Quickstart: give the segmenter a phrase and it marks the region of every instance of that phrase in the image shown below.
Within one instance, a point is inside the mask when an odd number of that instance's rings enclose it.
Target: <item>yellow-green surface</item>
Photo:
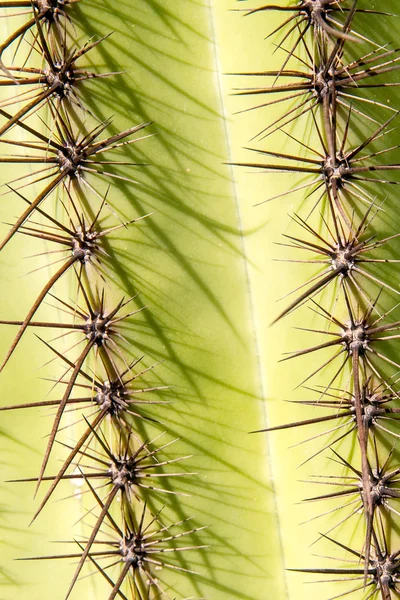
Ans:
[[[120,153],[121,158],[150,164],[143,169],[125,167],[117,171],[138,181],[138,185],[112,181],[109,202],[123,221],[151,212],[153,216],[110,239],[106,278],[113,274],[108,295],[115,300],[141,292],[136,304],[148,308],[132,320],[127,334],[132,357],[144,354],[146,366],[163,359],[148,380],[173,387],[159,396],[172,402],[167,406],[147,409],[161,424],[145,428],[148,438],[166,430],[165,439],[182,438],[171,449],[171,456],[192,455],[181,469],[198,474],[175,482],[173,487],[191,496],[156,496],[153,503],[164,508],[166,522],[193,516],[194,526],[210,526],[194,541],[209,548],[181,555],[186,567],[200,572],[195,576],[162,572],[162,578],[171,586],[170,597],[257,600],[303,600],[317,593],[330,598],[329,584],[320,590],[302,583],[316,577],[285,573],[284,567],[309,567],[327,563],[313,554],[339,555],[329,544],[309,545],[339,520],[338,515],[299,525],[330,507],[298,504],[302,498],[318,493],[313,485],[298,482],[333,467],[327,455],[300,468],[296,467],[321,446],[324,438],[288,451],[289,446],[327,428],[249,436],[251,430],[315,414],[281,401],[309,398],[311,394],[294,388],[323,358],[318,357],[277,364],[282,353],[316,343],[321,339],[295,330],[294,326],[321,328],[321,322],[304,307],[274,327],[268,327],[284,303],[275,301],[305,280],[299,266],[271,260],[289,256],[276,244],[285,232],[294,233],[287,214],[299,208],[301,193],[254,208],[254,204],[294,186],[297,179],[282,175],[255,174],[223,165],[228,162],[252,160],[242,149],[260,128],[281,113],[282,107],[233,116],[252,102],[230,96],[231,89],[245,84],[225,73],[279,67],[283,59],[264,38],[280,21],[280,15],[242,17],[234,0],[112,2],[84,0],[72,9],[77,42],[115,32],[87,58],[90,68],[97,71],[123,71],[121,75],[87,84],[82,90],[83,101],[99,118],[114,118],[110,131],[122,130],[142,121],[154,121],[148,132],[156,135]],[[31,485],[3,484],[2,503],[5,507],[1,563],[17,583],[0,587],[1,600],[62,598],[75,567],[69,561],[46,563],[12,563],[13,558],[58,552],[50,542],[88,534],[88,527],[72,526],[84,513],[79,496],[51,503],[28,530],[28,524],[36,506]],[[52,419],[42,410],[27,413],[3,413],[0,427],[21,442],[2,441],[2,479],[36,475]],[[41,399],[49,392],[51,384],[38,378],[59,376],[63,368],[55,363],[37,370],[52,357],[29,331],[1,377],[3,405]],[[42,251],[36,243],[10,244],[0,258],[3,288],[0,318],[22,318],[46,279],[45,271],[19,278],[34,267],[22,257]],[[73,594],[77,598],[107,598],[107,587],[97,575],[81,581]],[[342,542],[362,547],[362,522],[356,515],[339,534]],[[9,221],[22,211],[21,202],[2,197],[2,221]],[[279,134],[264,143],[294,153],[298,146]],[[307,143],[316,144],[305,119],[294,128],[295,135],[306,135]],[[57,287],[58,295],[73,296],[75,287],[70,277]],[[397,229],[391,215],[381,218],[379,234]],[[56,499],[75,495],[73,486],[62,484]],[[13,334],[3,328],[2,349],[4,354]],[[392,190],[386,205],[396,212],[396,193]],[[53,456],[53,471],[64,453],[60,447]],[[64,432],[64,439],[77,438],[77,428]],[[11,180],[8,168],[1,171],[2,182]],[[108,181],[95,183],[104,193]],[[39,313],[50,319],[47,305]],[[385,35],[384,24],[376,34]]]
[[[244,231],[255,231],[245,237],[245,249],[249,262],[250,291],[253,303],[263,384],[265,392],[267,421],[272,425],[320,416],[320,411],[283,403],[282,400],[317,400],[318,394],[297,387],[309,374],[333,354],[329,351],[278,364],[284,353],[325,342],[327,337],[298,331],[297,327],[327,329],[327,323],[304,306],[271,328],[270,323],[290,301],[290,297],[277,303],[278,299],[297,287],[316,272],[315,268],[293,263],[275,262],[271,259],[299,259],[299,253],[275,244],[285,242],[281,234],[289,234],[305,238],[304,233],[288,217],[298,210],[304,218],[314,205],[312,199],[302,202],[306,193],[296,193],[259,206],[255,205],[308,180],[288,174],[265,174],[242,168],[235,171]],[[315,436],[336,426],[328,423],[284,432],[274,432],[268,435],[284,558],[284,566],[288,568],[336,567],[338,563],[325,557],[352,559],[329,542],[319,541],[313,546],[320,532],[325,533],[347,516],[355,506],[309,521],[341,505],[339,501],[300,505],[300,500],[333,490],[310,482],[314,476],[341,475],[344,470],[332,461],[333,454],[329,451],[303,466],[298,466],[334,438],[334,434],[319,438]],[[225,11],[238,3],[222,2],[218,25],[222,70],[229,73],[280,69],[285,53],[273,52],[275,40],[264,40],[265,36],[282,22],[282,15],[267,13],[240,18],[239,13]],[[263,157],[239,149],[246,146],[309,156],[308,152],[279,132],[263,141],[251,141],[254,135],[295,104],[290,102],[230,117],[230,137],[234,160],[238,162],[263,161]],[[307,575],[287,572],[288,596],[294,600],[318,597],[330,598],[358,586],[358,582],[348,581],[342,584],[309,585],[312,581],[336,579],[334,576]],[[372,224],[379,237],[398,232],[398,193],[395,186],[374,186],[371,195],[384,204],[385,214],[381,214]],[[268,98],[228,97],[230,89],[273,83],[264,81],[234,77],[224,79],[228,115],[260,104]],[[363,516],[359,513],[331,533],[334,538],[358,551],[363,547]],[[360,17],[357,26],[362,33],[381,43],[391,40],[395,44],[396,28],[383,19]],[[303,117],[293,126],[285,129],[294,136],[314,148],[320,149],[312,119]],[[350,135],[350,143],[354,144],[368,136],[368,124],[362,118]],[[398,94],[396,88],[383,91],[378,100],[396,106]],[[310,385],[327,385],[335,370],[327,368],[319,378],[311,380]],[[359,459],[348,441],[335,448],[345,457],[353,455],[357,467]],[[394,264],[383,279],[398,289],[398,267]],[[397,306],[398,298],[384,295],[382,313]],[[397,144],[396,134],[392,133],[374,147],[379,149]],[[381,121],[391,116],[372,105],[365,110]],[[399,258],[399,245],[395,241],[390,250],[382,251],[382,256]],[[334,296],[332,289],[322,295],[322,306],[330,308]],[[386,2],[374,7],[394,12],[398,6],[392,2]],[[316,210],[312,224],[327,235]],[[228,42],[235,31],[235,46],[242,49],[233,55]],[[334,314],[346,320],[346,311],[338,304]],[[350,50],[357,57],[366,52],[361,45]],[[378,287],[366,284],[366,288],[374,298],[378,292]],[[347,372],[337,386],[346,389],[348,378]],[[395,529],[391,533],[392,548],[397,549]],[[242,3],[250,8],[260,6],[258,1]],[[387,157],[387,162],[396,162],[397,151]],[[391,320],[398,319],[398,307],[390,316]],[[369,3],[359,2],[360,7],[375,8]],[[314,437],[306,444],[290,448],[300,442]],[[364,597],[363,591],[359,591],[350,597]],[[399,351],[394,348],[391,356],[396,360]],[[392,437],[385,445],[390,448],[395,441]],[[400,80],[396,74],[391,81]]]
[[[112,183],[109,202],[123,220],[154,211],[148,220],[126,232],[109,247],[115,282],[127,296],[141,291],[139,302],[148,307],[137,320],[132,318],[131,355],[145,354],[145,364],[163,359],[153,378],[173,387],[168,393],[169,407],[153,409],[162,424],[152,430],[167,431],[166,438],[181,437],[170,453],[193,455],[182,468],[198,474],[176,484],[191,496],[157,497],[157,505],[167,504],[164,511],[166,522],[193,516],[193,524],[210,528],[191,543],[208,543],[210,548],[182,556],[188,568],[199,571],[198,577],[171,573],[161,576],[173,586],[172,597],[245,598],[284,597],[280,544],[265,436],[249,436],[247,432],[266,421],[260,396],[261,385],[237,203],[230,169],[222,164],[230,159],[220,91],[221,74],[214,42],[216,10],[205,3],[180,2],[179,11],[174,3],[156,2],[120,3],[116,6],[87,0],[73,10],[79,43],[91,36],[115,32],[91,57],[96,70],[124,71],[123,75],[87,85],[84,101],[99,118],[113,117],[113,130],[121,130],[144,120],[156,121],[148,132],[157,134],[124,153],[152,164],[144,169],[126,169],[141,185]],[[28,533],[15,538],[17,547],[4,553],[4,563],[21,585],[2,588],[2,599],[62,597],[74,566],[51,563],[11,563],[10,558],[55,552],[53,545],[44,541],[71,539],[70,524],[82,516],[77,498],[57,503],[51,502]],[[43,398],[50,386],[47,381],[37,386],[37,368],[50,358],[30,330],[3,375],[3,400],[8,403],[12,385],[19,400]],[[9,413],[3,417],[4,427],[14,435],[33,445],[36,453],[14,449],[14,464],[4,469],[5,478],[36,474],[51,419],[34,411],[22,415]],[[11,287],[2,307],[2,315],[18,316],[25,312],[46,274],[31,276],[29,293],[20,293],[19,304],[12,300],[11,288],[22,290],[23,281],[16,278],[27,269],[18,259],[31,250],[22,249],[16,258],[18,274],[9,275],[8,264],[18,245],[10,243],[2,262]],[[17,514],[7,526],[26,528],[36,505],[29,484],[11,487]],[[97,592],[91,592],[91,580],[84,580],[75,591],[75,597],[106,597],[107,584],[100,588],[100,576],[93,577]],[[71,486],[64,484],[57,498],[72,494]],[[4,332],[4,350],[11,339],[11,331]],[[22,385],[21,364],[30,376]],[[52,464],[54,469],[61,451],[57,449]],[[35,533],[44,543],[36,547]],[[47,319],[47,307],[39,312]],[[112,284],[115,299],[120,296]]]

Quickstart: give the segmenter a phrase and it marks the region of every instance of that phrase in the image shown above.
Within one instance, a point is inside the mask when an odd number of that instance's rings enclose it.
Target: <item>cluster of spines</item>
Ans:
[[[190,474],[168,470],[169,466],[189,457],[163,458],[163,453],[173,442],[159,443],[159,436],[150,442],[141,438],[138,420],[156,421],[150,406],[164,402],[157,399],[146,400],[148,394],[162,390],[163,386],[148,386],[144,376],[156,366],[142,367],[142,356],[132,361],[126,358],[128,343],[119,327],[141,310],[127,308],[135,298],[122,299],[110,309],[104,288],[109,285],[111,265],[103,239],[122,227],[126,228],[149,215],[141,215],[125,223],[111,210],[117,219],[115,226],[101,227],[113,185],[103,197],[92,181],[96,175],[135,184],[134,180],[114,172],[113,165],[141,166],[138,162],[127,163],[107,154],[143,139],[148,122],[107,137],[105,131],[110,122],[101,122],[84,107],[79,91],[85,80],[110,76],[114,73],[99,74],[80,67],[80,60],[106,38],[90,41],[77,50],[70,41],[75,0],[13,0],[0,3],[0,10],[13,9],[26,19],[0,46],[0,86],[13,92],[1,104],[0,146],[6,151],[0,157],[0,164],[29,165],[30,171],[5,183],[7,189],[25,208],[0,243],[1,250],[17,236],[28,236],[50,245],[51,249],[41,253],[55,258],[52,275],[21,320],[1,319],[1,326],[17,326],[17,333],[0,367],[2,372],[29,327],[39,331],[48,329],[64,339],[72,333],[79,336],[67,352],[40,338],[43,345],[63,367],[62,375],[54,375],[53,380],[60,397],[54,400],[33,399],[29,404],[2,406],[0,411],[35,409],[39,407],[54,407],[55,415],[38,477],[18,480],[36,482],[36,492],[43,481],[51,483],[34,515],[35,520],[62,481],[81,480],[95,501],[98,513],[88,513],[94,524],[88,538],[76,540],[74,551],[62,555],[35,557],[28,560],[78,558],[78,563],[65,598],[69,597],[85,565],[92,565],[112,587],[107,599],[146,600],[170,597],[159,579],[160,568],[189,572],[179,561],[167,558],[202,546],[178,543],[200,529],[187,526],[185,520],[165,527],[151,495],[178,493],[159,482]],[[66,425],[66,414],[72,410],[82,416],[83,430],[75,444],[67,444],[59,441],[59,433]],[[70,271],[77,300],[55,296],[53,288]],[[53,475],[48,474],[48,463],[56,441],[64,446],[65,454],[61,468]],[[56,303],[60,320],[41,320],[34,317],[50,296]],[[89,130],[76,113],[96,119],[97,124]],[[57,210],[52,210],[49,195],[56,196]],[[11,133],[16,130],[28,137],[25,141]],[[40,190],[33,198],[25,188]],[[114,565],[121,566],[115,577],[110,568]],[[7,57],[13,55],[15,61],[7,65]],[[11,112],[15,103],[19,109]],[[76,348],[74,357],[69,352]]]
[[[384,600],[396,599],[400,591],[400,549],[392,546],[391,519],[399,516],[396,500],[400,497],[398,457],[394,449],[399,436],[395,425],[399,417],[397,380],[400,362],[393,354],[393,342],[399,338],[400,321],[392,321],[391,314],[397,304],[382,314],[380,309],[385,293],[392,299],[400,294],[396,282],[390,281],[386,265],[400,261],[380,255],[379,250],[390,245],[400,234],[377,238],[373,226],[384,201],[384,186],[399,184],[392,173],[400,170],[400,164],[390,161],[390,153],[399,147],[386,145],[378,151],[376,141],[385,140],[398,111],[367,96],[370,90],[399,86],[390,76],[399,69],[399,49],[390,49],[389,40],[378,44],[364,37],[355,24],[360,13],[365,18],[386,15],[383,2],[379,6],[380,10],[360,8],[357,0],[293,0],[244,10],[246,16],[278,12],[284,14],[283,22],[270,34],[280,36],[276,47],[286,55],[280,69],[234,74],[269,83],[237,89],[237,95],[257,98],[257,103],[246,110],[259,110],[263,116],[268,115],[268,108],[281,104],[287,111],[272,122],[264,121],[253,139],[260,145],[248,149],[261,155],[260,161],[235,164],[263,172],[296,174],[303,178],[301,183],[268,200],[281,201],[289,194],[306,192],[311,205],[304,215],[296,214],[291,218],[300,233],[286,236],[284,245],[296,249],[296,258],[291,262],[319,265],[321,270],[290,293],[295,297],[273,322],[280,320],[306,303],[323,321],[326,328],[313,332],[323,336],[322,343],[290,353],[283,361],[309,354],[315,357],[320,351],[333,352],[318,363],[299,385],[309,384],[318,376],[322,385],[314,384],[309,390],[317,395],[316,400],[298,401],[301,406],[314,406],[319,415],[261,430],[270,431],[328,423],[327,442],[313,456],[329,450],[335,463],[348,470],[345,476],[331,474],[319,477],[319,483],[329,483],[329,492],[308,498],[308,503],[337,498],[338,504],[329,513],[343,508],[346,515],[323,536],[346,552],[354,564],[347,568],[298,569],[305,572],[331,575],[330,580],[350,580],[357,583],[338,597],[364,590],[366,598],[380,597]],[[365,535],[362,548],[355,549],[338,538],[341,524],[362,511]],[[299,146],[299,156],[265,148],[268,138],[277,132],[285,134]],[[299,121],[304,124],[307,116],[319,143],[316,147],[290,133],[290,126]],[[348,436],[354,436],[359,450],[358,458],[344,458],[335,446]],[[352,130],[362,119],[372,130],[359,144],[352,145]],[[326,288],[334,289],[333,306],[326,306]],[[319,226],[310,217],[318,212],[321,216]],[[323,380],[327,366],[331,374]],[[379,265],[379,274],[370,269]]]

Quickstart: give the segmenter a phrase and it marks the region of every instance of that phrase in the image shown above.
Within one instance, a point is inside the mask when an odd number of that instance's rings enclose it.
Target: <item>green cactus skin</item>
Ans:
[[[175,597],[259,598],[267,588],[273,597],[284,597],[285,590],[273,485],[270,480],[268,450],[263,436],[248,436],[248,431],[265,424],[256,346],[240,222],[230,168],[221,164],[228,159],[228,139],[223,114],[225,101],[221,96],[222,74],[214,44],[216,8],[204,3],[181,3],[178,11],[174,3],[142,2],[133,11],[129,1],[112,8],[103,3],[85,1],[74,7],[74,37],[79,45],[90,36],[114,35],[87,56],[88,68],[101,72],[124,71],[123,75],[82,84],[81,101],[100,118],[114,117],[109,135],[143,121],[154,120],[151,132],[157,135],[120,154],[151,165],[143,169],[124,168],[121,172],[140,181],[138,186],[112,180],[108,202],[124,221],[151,212],[155,213],[136,227],[117,233],[107,249],[111,256],[106,268],[113,271],[111,297],[117,302],[123,293],[130,296],[140,291],[136,306],[147,306],[126,334],[132,345],[132,355],[144,354],[148,366],[159,360],[165,361],[148,377],[153,383],[172,386],[166,397],[172,404],[153,407],[152,414],[161,425],[137,424],[144,439],[165,431],[167,439],[182,438],[170,450],[172,456],[193,455],[182,468],[198,475],[174,481],[174,490],[192,494],[165,499],[160,493],[154,500],[155,508],[167,504],[164,517],[170,522],[193,516],[195,526],[210,526],[198,542],[211,545],[187,557],[187,568],[198,571],[200,575],[164,574]],[[10,525],[23,522],[23,529],[6,564],[19,586],[4,586],[4,600],[14,599],[17,588],[20,599],[65,593],[75,566],[53,563],[9,563],[9,558],[51,554],[47,539],[71,540],[72,524],[83,515],[79,498],[49,504],[26,534],[35,505],[30,484],[14,484],[9,492],[15,499]],[[2,375],[8,404],[10,394],[19,394],[15,403],[31,400],[30,389],[40,398],[49,390],[49,382],[37,383],[37,368],[52,357],[49,353],[37,356],[42,345],[29,330]],[[18,465],[7,467],[4,479],[37,475],[51,419],[28,413],[4,413],[4,428],[37,452],[18,449]],[[21,248],[14,241],[3,251],[4,280],[10,281],[8,299],[4,304],[4,318],[19,319],[28,311],[30,298],[19,295],[19,304],[12,300],[12,288],[19,289],[18,275],[27,271],[21,257],[36,251],[37,243]],[[81,581],[73,594],[91,598],[104,596],[110,588],[97,576]],[[32,297],[38,294],[48,274],[40,271],[33,276]],[[57,294],[71,295],[72,275],[57,283]],[[21,209],[4,203],[4,220],[9,222]],[[68,483],[62,483],[54,499],[72,494]],[[45,305],[39,309],[43,319],[60,317]],[[7,328],[2,349],[4,354],[14,334]],[[26,378],[21,392],[20,365],[25,364]],[[48,536],[49,513],[57,525]],[[95,181],[101,194],[110,182],[106,177],[103,185]],[[57,450],[49,465],[55,470],[59,454]],[[54,376],[48,366],[39,374]],[[53,202],[45,200],[48,211]],[[43,572],[47,581],[43,590]]]
[[[299,211],[304,217],[307,207],[302,192],[255,207],[258,203],[292,188],[306,179],[278,174],[256,173],[242,168],[235,171],[242,207],[244,227],[251,230],[265,223],[262,229],[246,239],[246,251],[250,264],[250,278],[253,292],[255,317],[258,325],[261,363],[265,365],[266,404],[271,426],[315,417],[322,414],[319,410],[282,402],[278,400],[311,400],[311,392],[295,387],[315,368],[332,355],[328,353],[277,364],[284,353],[327,341],[325,337],[297,331],[296,327],[324,329],[324,322],[304,306],[270,328],[270,323],[290,301],[290,297],[276,304],[277,299],[303,283],[316,272],[315,267],[271,261],[271,257],[282,259],[297,259],[299,254],[287,248],[275,246],[275,242],[286,243],[281,234],[298,235],[300,231],[287,216]],[[328,532],[346,514],[338,512],[304,524],[300,524],[334,508],[335,503],[301,504],[301,499],[327,492],[327,487],[312,485],[313,477],[346,474],[345,470],[333,462],[328,452],[299,468],[300,464],[323,446],[323,437],[288,451],[288,447],[328,430],[328,423],[267,434],[271,450],[283,544],[285,567],[326,568],[340,565],[323,557],[350,558],[326,539],[311,547],[320,532]],[[269,47],[263,38],[283,21],[282,16],[272,12],[242,18],[241,33],[247,40],[248,52],[241,52],[241,59],[233,60],[223,43],[223,70],[227,72],[242,72],[280,69],[283,61],[282,54],[268,52]],[[238,148],[243,145],[258,146],[256,142],[248,142],[257,132],[288,110],[277,105],[269,109],[253,111],[235,118],[233,141],[235,162],[263,161]],[[289,598],[332,597],[356,587],[357,583],[304,585],[304,581],[335,579],[340,576],[303,575],[287,572]],[[384,210],[374,220],[372,229],[378,239],[397,233],[397,187],[371,185],[368,190],[382,202]],[[363,518],[360,513],[329,535],[360,552],[363,542]],[[396,47],[395,31],[385,18],[371,19],[359,16],[358,28],[364,35],[380,42],[389,38]],[[258,144],[260,148],[299,155],[299,146],[279,133]],[[311,118],[297,121],[293,128],[285,128],[293,135],[311,147],[318,147]],[[371,91],[369,99],[397,106],[397,87]],[[398,320],[397,294],[384,292],[380,301],[382,314],[391,309],[390,320]],[[350,457],[352,464],[360,464],[354,438],[334,448],[343,456]],[[351,141],[354,145],[366,138],[371,130],[366,122],[356,122],[356,128],[351,131]],[[377,274],[398,289],[397,264],[389,264]],[[234,98],[229,100],[232,112],[262,103],[263,99]],[[381,462],[396,439],[381,434],[377,440]],[[399,258],[398,240],[394,240],[389,248],[381,249],[379,258]],[[229,87],[235,89],[262,84],[242,78],[231,79]],[[309,384],[326,386],[334,373],[333,367]],[[382,122],[391,116],[372,104],[367,112]],[[359,7],[397,12],[394,4],[388,1],[384,7],[358,2]],[[322,296],[316,298],[328,311],[333,299],[332,290],[327,289]],[[375,150],[395,145],[396,134],[387,134],[383,143],[376,142]],[[227,38],[232,27],[230,20],[220,17],[220,28]],[[397,534],[396,516],[390,522],[392,545],[396,547]],[[324,230],[318,213],[309,223],[320,231]],[[395,339],[389,351],[391,359],[396,360],[398,346]],[[340,319],[346,315],[345,307],[338,304],[335,313]],[[350,49],[350,56],[358,57],[363,51],[356,45]],[[372,592],[360,590],[350,596],[363,598]],[[371,297],[375,297],[379,288],[366,284]],[[249,9],[261,6],[259,2],[247,2],[242,5]],[[398,151],[390,155],[390,163],[398,163]],[[394,466],[398,458],[396,449],[392,458]],[[397,82],[399,77],[395,72],[390,80]],[[347,380],[344,375],[342,382],[344,387]],[[257,37],[258,27],[263,32]]]
[[[165,431],[165,440],[180,438],[165,454],[171,458],[192,455],[176,469],[198,474],[172,480],[171,489],[191,496],[149,496],[153,511],[166,504],[164,514],[169,523],[193,516],[193,527],[210,525],[193,543],[209,546],[182,556],[186,568],[200,572],[197,576],[162,570],[172,598],[294,599],[331,596],[349,590],[349,583],[308,586],[303,581],[317,579],[283,569],[328,567],[326,556],[344,557],[327,539],[310,548],[320,533],[329,531],[339,518],[334,514],[300,525],[331,508],[326,504],[300,504],[301,499],[322,493],[307,481],[317,476],[344,472],[327,451],[298,470],[297,466],[323,445],[322,438],[289,451],[288,447],[327,430],[326,424],[253,436],[248,431],[314,417],[317,409],[281,402],[285,400],[310,400],[310,391],[294,387],[330,354],[277,363],[284,353],[318,343],[318,338],[294,328],[322,328],[321,320],[304,306],[270,328],[270,324],[289,300],[275,301],[314,274],[314,267],[270,260],[296,258],[296,253],[277,245],[283,234],[295,235],[297,230],[287,215],[304,209],[304,193],[254,207],[259,203],[294,186],[295,178],[230,167],[222,163],[250,161],[248,152],[240,150],[260,128],[260,122],[271,122],[282,114],[281,107],[231,116],[252,103],[230,95],[232,88],[243,86],[243,78],[226,77],[225,73],[280,68],[282,57],[264,37],[283,20],[277,13],[244,17],[237,12],[237,2],[136,2],[134,9],[128,1],[111,6],[102,1],[85,0],[73,7],[74,39],[80,46],[92,35],[114,34],[87,56],[88,70],[123,72],[110,78],[83,83],[81,93],[83,104],[102,119],[113,117],[109,135],[144,121],[156,121],[149,132],[156,135],[124,149],[121,160],[149,163],[146,168],[116,167],[118,173],[138,180],[138,185],[112,180],[108,201],[123,221],[153,212],[147,219],[115,234],[108,244],[107,276],[113,281],[107,294],[112,303],[140,292],[134,306],[148,308],[133,319],[127,334],[132,358],[143,354],[145,366],[164,360],[147,378],[149,385],[172,386],[155,397],[172,403],[151,406],[151,413],[161,424],[134,421],[143,440]],[[89,504],[78,496],[50,504],[29,530],[28,525],[38,501],[32,502],[33,487],[28,484],[4,484],[6,512],[1,563],[12,579],[2,578],[1,596],[4,600],[64,596],[76,567],[63,561],[11,563],[11,558],[52,554],[50,541],[88,535],[89,528],[71,528]],[[2,413],[2,429],[18,441],[4,437],[4,479],[37,476],[51,420],[33,411]],[[14,241],[2,252],[1,271],[8,292],[3,295],[2,318],[21,319],[49,277],[45,269],[24,278],[30,294],[21,293],[21,275],[43,263],[40,257],[26,264],[22,257],[39,252],[36,239],[23,244]],[[29,330],[3,373],[3,405],[39,400],[49,391],[49,382],[39,380],[37,368],[52,357]],[[397,187],[369,188],[385,205],[373,223],[377,238],[397,234]],[[380,43],[396,42],[395,19],[359,17],[358,30]],[[340,542],[360,551],[364,539],[362,514],[353,517],[336,531]],[[111,588],[97,575],[80,581],[73,594],[87,599],[106,597]],[[290,132],[312,147],[319,145],[310,119],[297,122]],[[298,153],[298,145],[279,132],[265,143],[289,153]],[[397,294],[384,292],[379,303],[382,313],[392,309],[391,319],[398,320]],[[349,436],[336,450],[359,465],[356,438]],[[5,195],[1,220],[9,223],[24,209]],[[369,98],[396,106],[397,88],[372,91]],[[375,127],[360,121],[351,133],[351,143],[363,140]],[[57,284],[57,294],[68,298],[74,285],[72,273]],[[400,257],[399,241],[379,250],[383,259]],[[385,280],[397,288],[397,264],[385,265]],[[398,143],[395,130],[376,143],[378,150]],[[43,319],[60,319],[60,313],[46,304],[39,309]],[[73,495],[74,488],[64,481],[53,499]],[[393,443],[382,435],[378,439],[382,461]],[[12,331],[3,327],[2,350],[4,356],[13,337]],[[325,385],[334,369],[327,369],[314,384]],[[53,363],[38,372],[42,377],[54,377]],[[322,295],[325,308],[333,302],[332,289]],[[370,106],[370,114],[383,122],[380,107]],[[10,180],[10,167],[2,165],[2,181]],[[311,221],[314,227],[324,229],[317,211]],[[340,302],[334,313],[343,320],[347,314]],[[397,527],[393,517],[391,540],[396,547]],[[105,178],[97,187],[104,194],[111,180]],[[395,1],[387,0],[385,10],[395,12]],[[59,212],[55,196],[45,204]],[[366,284],[366,291],[374,296],[378,286]],[[50,460],[56,470],[61,449]],[[239,7],[254,8],[260,4],[252,0]],[[388,354],[396,361],[396,341]],[[398,160],[399,152],[392,152],[390,161]],[[375,8],[369,3],[359,1],[361,7]],[[368,597],[361,590],[351,597]],[[77,440],[79,428],[74,427],[72,437]]]

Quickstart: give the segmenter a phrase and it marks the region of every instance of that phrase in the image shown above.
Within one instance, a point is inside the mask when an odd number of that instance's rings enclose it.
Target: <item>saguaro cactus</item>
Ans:
[[[397,50],[389,45],[382,47],[382,36],[389,38],[390,5],[371,6],[364,3],[335,3],[290,3],[284,7],[252,4],[246,12],[248,19],[263,19],[269,31],[276,30],[278,48],[284,51],[275,63],[242,70],[236,92],[248,98],[244,109],[254,113],[255,130],[251,133],[253,157],[243,157],[242,166],[259,171],[258,178],[270,172],[283,181],[278,190],[268,189],[259,200],[266,207],[279,204],[272,214],[284,234],[279,251],[276,273],[285,278],[281,296],[291,293],[280,310],[270,310],[269,318],[286,338],[288,334],[283,317],[305,332],[284,344],[282,368],[269,376],[277,383],[277,397],[291,400],[283,417],[271,419],[270,429],[288,430],[294,443],[308,440],[309,451],[298,462],[313,475],[302,477],[326,487],[303,491],[309,512],[301,520],[316,520],[311,530],[319,559],[308,550],[292,556],[287,549],[289,567],[306,571],[308,580],[330,580],[315,593],[333,597],[343,593],[363,597],[397,597],[396,534],[397,462],[396,449],[397,381],[398,232],[396,228],[397,143],[391,139],[396,116]],[[297,356],[303,360],[297,382],[287,382],[288,359]],[[289,466],[276,472],[285,487],[293,476]],[[299,589],[299,574],[289,593],[296,598],[309,593]],[[270,27],[269,14],[281,14]],[[291,212],[291,223],[285,218],[281,210]],[[271,116],[272,107],[286,107]],[[288,539],[295,525],[290,521]],[[289,514],[285,501],[282,514]],[[290,542],[284,539],[284,548],[290,548]],[[315,330],[314,341],[306,341]],[[287,173],[294,177],[288,186]],[[301,202],[294,206],[295,193]],[[287,441],[288,435],[274,433]],[[268,343],[276,336],[270,331]],[[293,25],[292,36],[285,36]],[[282,260],[290,261],[288,269]]]
[[[398,154],[396,132],[398,55],[393,1],[380,6],[350,1],[261,3],[257,0],[210,2],[128,1],[111,6],[101,0],[74,2],[0,2],[5,30],[0,47],[2,95],[0,133],[3,200],[1,342],[2,418],[5,480],[4,518],[1,598],[124,598],[300,599],[314,593],[304,580],[323,580],[317,595],[397,598],[398,397],[399,241],[397,210]]]

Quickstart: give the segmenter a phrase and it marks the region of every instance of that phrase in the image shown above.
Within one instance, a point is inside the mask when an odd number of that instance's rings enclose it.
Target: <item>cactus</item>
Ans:
[[[397,63],[393,1],[377,8],[365,2],[279,3],[284,10],[255,1],[207,3],[147,1],[110,6],[102,0],[74,2],[0,3],[7,31],[0,47],[2,94],[0,133],[3,194],[2,276],[6,290],[1,307],[4,462],[6,500],[3,538],[11,549],[2,556],[2,597],[161,598],[303,598],[311,594],[305,580],[323,579],[317,595],[394,598],[398,595],[396,542],[398,481],[397,418],[398,259],[396,131]],[[322,67],[328,60],[335,85],[322,79]]]
[[[289,570],[289,597],[305,597],[309,593],[296,570],[307,572],[306,581],[323,581],[311,592],[321,597],[397,597],[396,537],[396,470],[399,462],[396,450],[397,370],[398,284],[396,274],[398,254],[395,205],[398,164],[391,128],[395,125],[397,54],[394,46],[378,47],[388,37],[390,16],[372,11],[395,12],[391,2],[378,6],[362,3],[332,3],[323,7],[327,21],[336,31],[326,28],[305,6],[288,8],[301,25],[284,43],[286,52],[267,66],[234,70],[248,75],[245,84],[239,76],[238,95],[248,97],[245,109],[255,113],[251,147],[253,154],[236,161],[264,177],[269,171],[282,180],[261,193],[259,203],[270,209],[283,234],[276,269],[272,268],[271,281],[283,281],[281,296],[288,294],[280,311],[263,302],[262,309],[275,322],[273,340],[288,336],[289,321],[304,333],[293,333],[282,343],[283,367],[270,375],[271,397],[276,383],[277,397],[291,400],[283,417],[272,416],[269,430],[282,430],[276,443],[282,457],[285,445],[300,443],[302,471],[308,470],[303,495],[307,512],[289,523],[283,545]],[[292,555],[290,540],[299,521],[306,521],[311,535],[302,547],[296,546]],[[251,2],[246,12],[248,19],[263,18],[270,32],[275,28],[269,19],[269,7]],[[286,489],[295,476],[290,466],[278,470],[277,490]],[[287,386],[288,360],[296,356],[302,361],[299,371],[292,372]],[[325,89],[321,77],[324,64],[330,64],[326,74],[336,81]],[[361,265],[353,252],[355,237],[358,241],[358,249],[369,262]],[[290,26],[280,28],[282,14],[276,22],[278,45]],[[304,26],[308,49],[306,53],[301,35]],[[316,77],[309,87],[307,77],[315,77],[311,63],[315,64]],[[375,321],[380,332],[379,341],[374,340]],[[281,515],[290,513],[283,499]],[[286,107],[271,117],[274,106]],[[315,542],[315,557],[306,547]],[[273,253],[264,241],[264,255]],[[282,209],[290,213],[291,219],[284,220]],[[364,256],[367,243],[373,244]]]

